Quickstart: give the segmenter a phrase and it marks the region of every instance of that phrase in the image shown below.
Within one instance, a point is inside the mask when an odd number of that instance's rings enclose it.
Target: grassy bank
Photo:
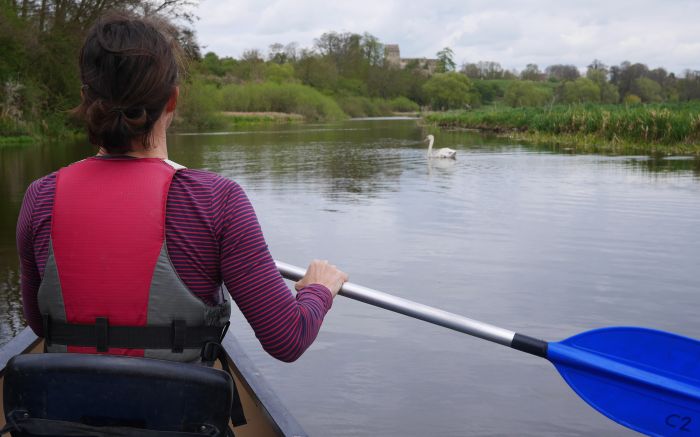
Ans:
[[[19,145],[23,145],[31,143],[35,141],[33,137],[25,135],[18,136],[0,136],[0,147],[7,147]]]
[[[221,115],[229,125],[237,126],[242,125],[263,124],[286,123],[295,123],[302,122],[306,119],[300,114],[276,112],[229,112],[223,111]]]
[[[178,106],[178,121],[174,128],[181,130],[196,130],[200,131],[225,128],[234,125],[272,122],[280,119],[279,114],[287,114],[286,120],[301,118],[310,121],[345,119],[345,114],[334,100],[310,87],[298,84],[250,83],[237,85],[231,84],[221,86],[196,79],[184,86]],[[278,116],[269,116],[275,112]]]
[[[272,82],[233,84],[222,85],[200,79],[195,79],[183,86],[178,111],[178,119],[174,127],[180,130],[203,130],[221,129],[247,124],[259,124],[279,122],[322,121],[334,121],[351,117],[388,116],[398,112],[419,112],[418,104],[404,97],[389,99],[372,98],[360,96],[338,96],[325,94],[309,86],[297,83],[276,83]]]
[[[583,152],[700,154],[700,103],[687,103],[681,104],[636,105],[631,106],[615,105],[595,105],[557,106],[550,108],[512,108],[496,107],[479,110],[428,114],[424,120],[444,128],[461,128],[495,132],[518,140],[543,142],[557,144]]]

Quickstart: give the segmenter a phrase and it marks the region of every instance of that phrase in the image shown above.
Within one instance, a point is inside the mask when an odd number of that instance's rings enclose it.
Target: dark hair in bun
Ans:
[[[72,112],[86,123],[90,142],[103,148],[110,153],[118,154],[130,151],[133,140],[137,140],[149,147],[152,127],[161,115],[178,81],[181,67],[181,49],[176,40],[174,28],[163,20],[152,18],[143,18],[124,12],[111,12],[98,19],[88,32],[80,53],[79,62],[82,85],[82,103]]]

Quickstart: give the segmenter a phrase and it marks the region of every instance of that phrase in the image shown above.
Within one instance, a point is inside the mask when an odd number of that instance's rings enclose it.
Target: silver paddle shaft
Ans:
[[[363,302],[447,328],[510,347],[513,341],[515,332],[425,305],[359,285],[347,282],[342,287],[338,293],[342,296]],[[306,271],[305,269],[278,261],[274,261],[282,276],[290,280],[297,281],[303,277]]]

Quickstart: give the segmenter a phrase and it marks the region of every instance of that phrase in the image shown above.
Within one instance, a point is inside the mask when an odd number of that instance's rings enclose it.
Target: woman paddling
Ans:
[[[252,327],[263,348],[275,358],[290,362],[296,360],[313,342],[333,299],[348,276],[326,261],[312,261],[304,278],[295,284],[296,296],[291,293],[276,269],[251,204],[239,184],[211,172],[187,169],[169,160],[165,134],[177,106],[181,51],[166,23],[115,12],[99,19],[88,33],[80,53],[81,102],[74,113],[85,122],[91,143],[99,147],[98,154],[34,181],[26,192],[18,222],[17,242],[21,260],[22,292],[25,318],[35,333],[46,338],[46,350],[131,355],[182,361],[198,361],[204,344],[218,341],[229,322],[229,293]]]

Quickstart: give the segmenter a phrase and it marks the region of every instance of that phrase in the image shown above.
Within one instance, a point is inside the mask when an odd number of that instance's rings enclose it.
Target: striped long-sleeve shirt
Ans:
[[[278,272],[264,238],[252,205],[241,187],[233,181],[206,171],[183,169],[174,175],[168,194],[165,229],[168,253],[179,276],[192,292],[204,302],[212,305],[220,303],[220,288],[223,283],[253,329],[262,346],[269,354],[282,361],[294,361],[309,347],[316,337],[324,317],[333,302],[330,291],[322,285],[312,284],[293,295]],[[38,305],[37,294],[48,256],[52,214],[56,184],[56,173],[52,173],[32,183],[26,192],[17,225],[17,243],[21,264],[21,282],[24,313],[29,325],[37,335],[42,336],[42,324]]]

